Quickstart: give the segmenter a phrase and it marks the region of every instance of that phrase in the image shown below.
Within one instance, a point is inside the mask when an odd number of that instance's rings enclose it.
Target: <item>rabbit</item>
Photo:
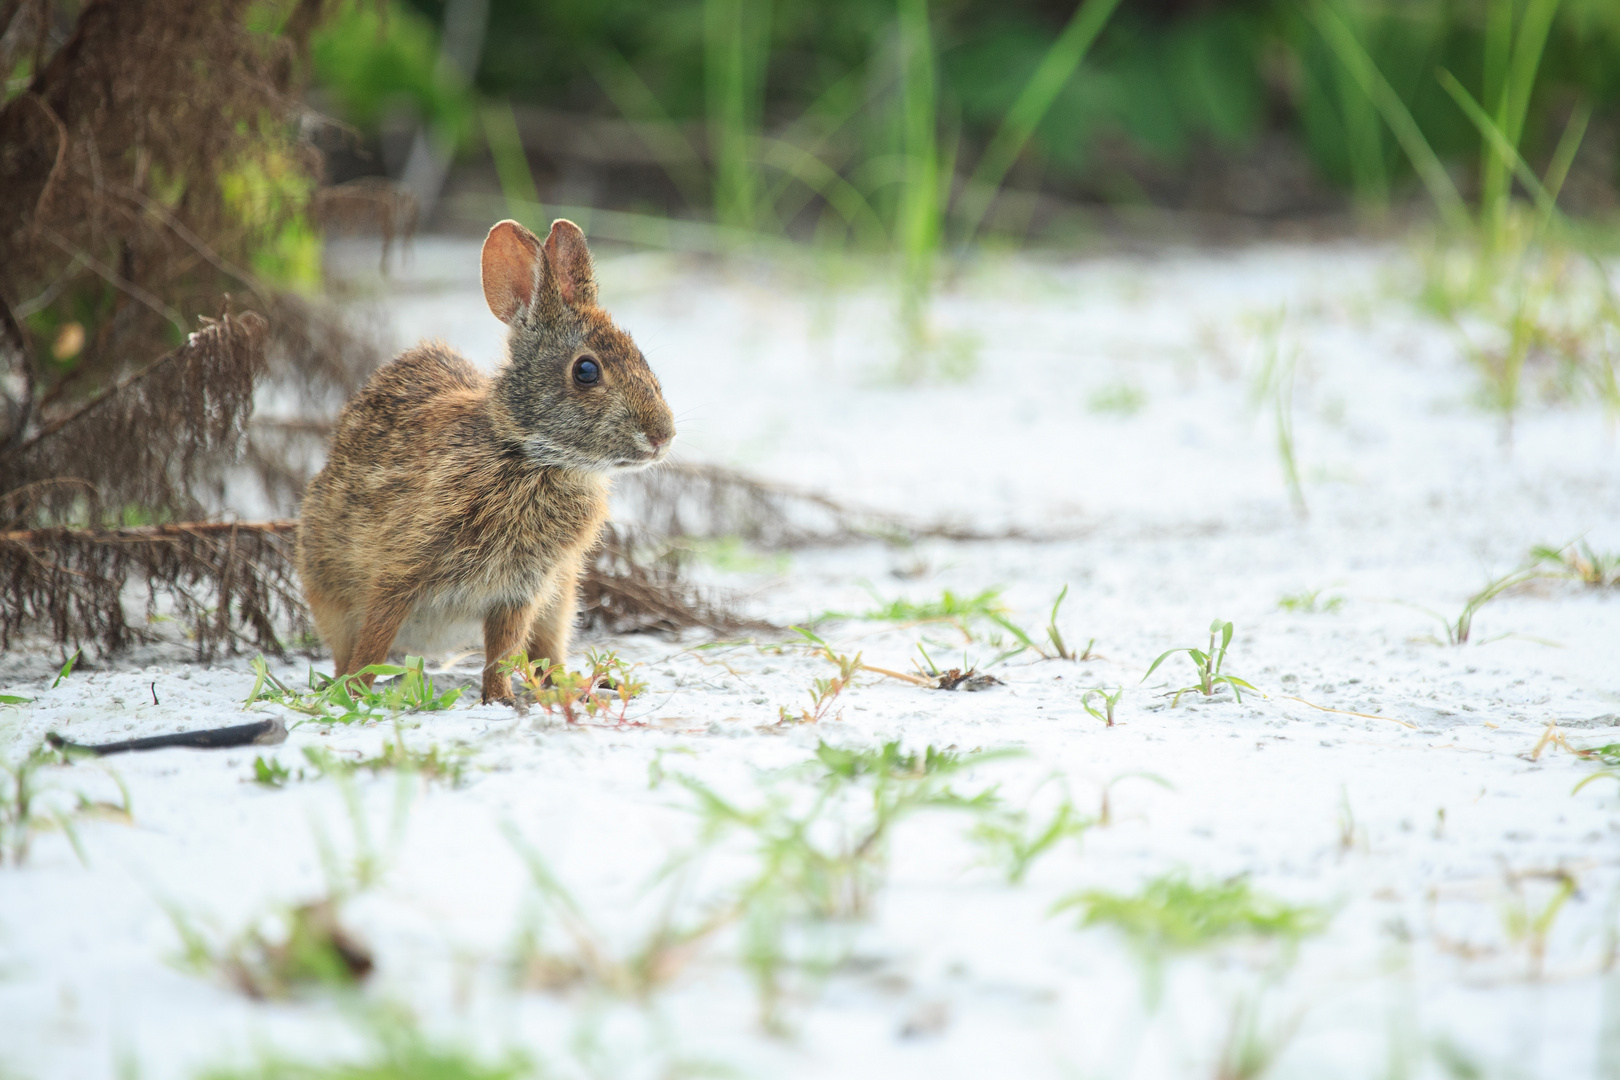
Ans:
[[[673,416],[642,352],[598,305],[592,258],[579,226],[559,218],[544,241],[513,220],[492,226],[481,254],[482,288],[491,312],[509,326],[507,362],[490,378],[441,342],[422,342],[377,370],[340,413],[325,466],[307,488],[298,531],[296,561],[308,604],[341,678],[385,660],[394,644],[424,653],[457,644],[455,634],[483,625],[482,701],[516,703],[501,663],[525,646],[529,657],[564,663],[576,610],[578,578],[606,520],[611,473],[648,467],[665,460],[675,435]]]

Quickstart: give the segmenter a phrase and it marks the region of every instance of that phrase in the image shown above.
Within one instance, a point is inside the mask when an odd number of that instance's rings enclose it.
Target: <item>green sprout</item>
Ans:
[[[1172,708],[1176,707],[1182,694],[1197,691],[1208,697],[1213,696],[1221,683],[1230,687],[1237,701],[1241,703],[1241,689],[1259,693],[1250,683],[1234,675],[1223,673],[1222,668],[1234,632],[1233,623],[1216,619],[1210,625],[1210,641],[1207,651],[1188,647],[1167,650],[1155,660],[1143,677],[1144,682],[1169,657],[1177,653],[1186,653],[1196,669],[1198,681],[1195,685],[1181,688],[1174,692]],[[1216,646],[1217,635],[1221,642]]]

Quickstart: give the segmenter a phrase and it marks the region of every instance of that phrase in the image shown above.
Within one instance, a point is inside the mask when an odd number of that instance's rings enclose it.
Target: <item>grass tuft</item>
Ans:
[[[1620,553],[1598,553],[1586,541],[1559,548],[1539,545],[1531,549],[1530,556],[1533,563],[1546,567],[1561,576],[1567,576],[1595,588],[1620,588]]]
[[[245,708],[260,702],[276,704],[307,715],[306,722],[350,724],[405,713],[449,710],[463,694],[462,687],[438,692],[426,671],[423,657],[408,656],[404,665],[374,664],[341,679],[329,677],[310,668],[308,678],[309,692],[295,690],[272,673],[261,655],[250,662],[257,680],[244,703]],[[369,689],[361,679],[368,674],[379,679]]]
[[[1221,685],[1229,687],[1237,701],[1241,703],[1241,690],[1246,689],[1259,693],[1251,684],[1241,678],[1222,671],[1234,630],[1232,622],[1217,619],[1211,623],[1208,650],[1185,647],[1168,650],[1155,660],[1143,677],[1144,683],[1167,658],[1177,653],[1186,653],[1194,666],[1199,679],[1195,685],[1181,688],[1173,692],[1172,709],[1184,694],[1197,691],[1207,698],[1215,695]],[[1216,644],[1217,635],[1221,641]]]
[[[628,709],[631,701],[646,689],[646,683],[633,675],[636,665],[624,663],[615,652],[592,649],[587,654],[587,671],[570,672],[563,664],[544,659],[531,661],[525,651],[502,663],[502,671],[519,678],[524,692],[549,715],[559,714],[567,725],[611,719],[618,725],[629,724]]]
[[[1206,884],[1194,883],[1185,873],[1173,872],[1149,881],[1138,894],[1121,894],[1100,890],[1083,891],[1061,899],[1052,911],[1076,910],[1080,915],[1082,927],[1109,926],[1121,932],[1136,948],[1155,954],[1201,949],[1243,938],[1266,938],[1294,942],[1325,929],[1329,918],[1319,907],[1290,905],[1254,892],[1245,879],[1237,878]]]
[[[93,799],[81,792],[75,792],[67,806],[58,796],[60,786],[41,779],[45,768],[73,763],[73,751],[54,749],[42,743],[20,757],[0,756],[0,866],[8,856],[13,866],[20,866],[27,858],[34,838],[39,832],[59,829],[65,835],[81,862],[87,864],[87,857],[78,837],[76,823],[89,818],[108,818],[125,822],[133,821],[129,791],[117,774],[109,773],[120,790],[121,800],[116,803]]]

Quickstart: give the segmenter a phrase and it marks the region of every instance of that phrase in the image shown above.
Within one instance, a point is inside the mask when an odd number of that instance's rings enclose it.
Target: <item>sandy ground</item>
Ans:
[[[165,750],[43,772],[48,807],[130,791],[133,820],[81,820],[82,861],[61,831],[40,834],[25,865],[0,868],[0,1075],[183,1077],[281,1052],[314,1059],[363,1053],[377,1008],[404,1007],[436,1038],[495,1057],[516,1048],[565,1077],[1231,1077],[1620,1076],[1620,983],[1608,973],[1620,927],[1620,785],[1573,787],[1598,767],[1543,739],[1550,723],[1576,748],[1620,739],[1620,594],[1553,579],[1530,583],[1481,608],[1466,646],[1432,642],[1475,590],[1523,563],[1531,546],[1586,538],[1597,550],[1620,551],[1620,466],[1612,426],[1595,404],[1531,405],[1505,449],[1454,331],[1415,312],[1416,264],[1403,250],[1318,246],[1058,262],[988,261],[949,284],[934,311],[944,351],[972,359],[966,378],[897,386],[890,301],[877,282],[828,285],[813,268],[606,255],[599,265],[604,302],[646,350],[680,422],[679,453],[914,517],[1062,535],[1046,542],[867,544],[723,558],[701,572],[775,623],[998,587],[1014,621],[1035,631],[1064,585],[1063,633],[1098,654],[1084,663],[1018,655],[992,668],[1005,685],[954,695],[863,674],[818,724],[775,725],[832,666],[801,649],[636,637],[609,641],[649,684],[622,726],[565,726],[557,717],[474,705],[403,718],[402,739],[471,755],[461,787],[385,772],[344,783],[295,777],[308,746],[371,753],[394,736],[393,725],[301,726],[267,754],[295,770],[284,788],[252,783],[254,752]],[[950,778],[963,796],[990,789],[1034,833],[1067,801],[1093,827],[1056,843],[1012,884],[961,809],[921,809],[893,827],[862,918],[796,931],[775,1034],[765,1032],[738,922],[666,957],[666,980],[638,995],[621,976],[664,919],[693,926],[761,865],[754,845],[733,833],[678,875],[658,877],[703,831],[686,775],[747,808],[809,806],[816,744],[1011,751]],[[34,699],[0,711],[14,757],[53,729],[84,742],[297,714],[241,705],[254,681],[246,658],[200,667],[158,647],[52,680],[58,657],[43,650],[0,658],[0,691]],[[1318,910],[1327,927],[1293,947],[1249,938],[1155,958],[1054,904],[1085,889],[1129,894],[1178,869],[1200,884],[1241,877],[1257,894]],[[173,911],[218,949],[335,888],[351,892],[341,918],[377,959],[362,994],[253,1001],[221,974],[186,969]],[[436,335],[492,365],[502,337],[476,290],[477,246],[426,238],[386,286],[382,311],[401,342]],[[921,642],[941,662],[988,664],[997,630],[848,619],[821,624],[829,643],[876,666],[908,670]],[[526,869],[520,849],[537,852],[581,909],[603,976],[552,990],[512,978],[525,926],[575,960],[583,947]],[[1267,408],[1250,401],[1270,317],[1300,370],[1293,420],[1310,518],[1291,512]],[[1258,692],[1169,700],[1192,672],[1183,655],[1142,679],[1159,652],[1203,643],[1212,618],[1236,624],[1227,666]],[[859,787],[824,820],[818,843],[857,835],[872,806]],[[1082,709],[1086,689],[1124,686],[1113,728]],[[1281,598],[1313,589],[1343,601],[1316,612],[1280,608]],[[372,254],[337,252],[352,273]],[[274,669],[302,683],[302,661]]]

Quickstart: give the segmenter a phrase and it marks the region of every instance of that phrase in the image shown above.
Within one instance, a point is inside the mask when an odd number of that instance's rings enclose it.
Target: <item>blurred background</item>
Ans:
[[[1539,171],[1547,165],[1576,113],[1586,128],[1564,184],[1564,206],[1585,215],[1614,209],[1620,96],[1620,6],[1603,0],[1527,3],[1522,0],[1186,0],[938,2],[680,0],[534,3],[517,0],[342,6],[313,40],[313,106],[349,126],[323,140],[332,182],[376,174],[407,180],[431,225],[481,221],[479,195],[688,219],[751,232],[874,249],[912,243],[926,226],[954,245],[992,237],[1000,242],[1074,246],[1119,220],[1195,236],[1275,227],[1378,228],[1424,193],[1417,177],[1432,153],[1469,201],[1489,194],[1491,145],[1440,73],[1450,74]],[[422,140],[450,163],[441,189]]]

